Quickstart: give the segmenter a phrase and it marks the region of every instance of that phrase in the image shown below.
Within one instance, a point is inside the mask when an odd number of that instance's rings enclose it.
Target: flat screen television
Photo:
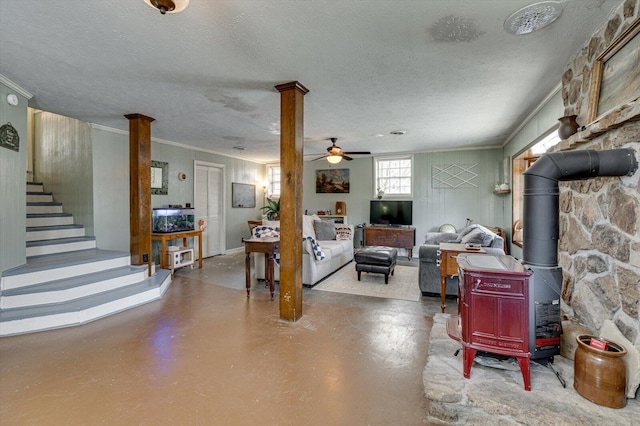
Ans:
[[[370,200],[370,223],[374,225],[403,226],[412,225],[412,200]]]

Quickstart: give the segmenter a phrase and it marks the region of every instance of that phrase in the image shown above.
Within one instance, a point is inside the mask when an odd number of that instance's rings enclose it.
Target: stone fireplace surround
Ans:
[[[598,334],[605,320],[611,319],[628,340],[640,348],[640,319],[639,314],[640,278],[640,170],[630,177],[601,177],[580,181],[560,182],[560,219],[559,264],[563,270],[562,309],[564,314],[587,326],[594,334]],[[636,156],[640,161],[640,98],[636,98],[605,113],[591,123],[586,123],[591,85],[591,68],[595,60],[638,16],[639,0],[626,0],[604,25],[571,60],[562,78],[562,95],[566,115],[578,115],[577,122],[584,127],[556,147],[555,151],[585,149],[604,150],[620,148],[636,149]]]

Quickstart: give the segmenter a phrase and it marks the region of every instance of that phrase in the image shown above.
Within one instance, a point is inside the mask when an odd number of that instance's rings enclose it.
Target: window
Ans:
[[[401,157],[394,157],[374,158],[374,165],[375,172],[374,185],[374,195],[383,190],[385,196],[412,196],[412,172],[413,156],[403,156]]]
[[[539,157],[561,141],[555,129],[543,137],[513,158],[512,167],[513,172],[512,201],[513,222],[512,229],[512,240],[515,245],[522,247],[523,243],[522,231],[523,211],[524,197],[523,199],[524,185],[524,173]]]
[[[269,198],[279,198],[281,191],[281,169],[279,165],[267,165],[267,178],[268,184],[267,193]]]

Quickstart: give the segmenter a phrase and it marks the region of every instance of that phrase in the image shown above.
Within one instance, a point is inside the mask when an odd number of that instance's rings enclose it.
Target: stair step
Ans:
[[[81,237],[85,236],[84,226],[77,224],[72,224],[68,225],[63,225],[39,227],[30,227],[26,229],[26,240],[27,242],[74,237]]]
[[[0,310],[0,336],[7,336],[24,333],[47,330],[84,324],[161,298],[171,283],[170,270],[158,270],[156,274],[140,282],[124,287],[118,288],[102,293],[85,297],[68,302],[4,310]]]
[[[101,269],[110,269],[130,265],[130,252],[95,249],[88,249],[73,252],[50,254],[41,256],[27,257],[27,264],[4,271],[0,279],[0,290],[4,291],[21,287],[34,285],[60,279],[69,278],[94,272]]]
[[[62,213],[63,211],[62,203],[52,202],[27,202],[27,214],[48,213]]]
[[[37,214],[26,214],[27,222],[26,220],[27,227],[48,226],[65,225],[69,224],[73,224],[73,215],[70,213],[39,213]]]
[[[36,285],[3,291],[0,301],[0,308],[7,309],[64,302],[115,289],[139,282],[147,278],[148,274],[148,265],[136,266],[131,265],[122,267],[99,271],[74,277],[51,281]]]
[[[29,202],[53,202],[53,195],[50,193],[44,193],[46,192],[39,193],[31,192],[27,192],[26,197],[26,201]]]
[[[44,188],[43,183],[29,182],[27,182],[26,187],[28,192],[40,192],[44,191]]]
[[[76,237],[45,240],[26,242],[26,253],[28,259],[36,256],[49,255],[60,253],[64,253],[97,248],[96,238],[93,236],[86,236],[82,237]]]

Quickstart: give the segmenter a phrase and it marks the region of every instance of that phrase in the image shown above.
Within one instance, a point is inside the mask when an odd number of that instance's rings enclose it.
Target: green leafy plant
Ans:
[[[267,220],[278,220],[280,211],[280,199],[275,200],[267,198],[267,205],[260,208],[267,216]]]

